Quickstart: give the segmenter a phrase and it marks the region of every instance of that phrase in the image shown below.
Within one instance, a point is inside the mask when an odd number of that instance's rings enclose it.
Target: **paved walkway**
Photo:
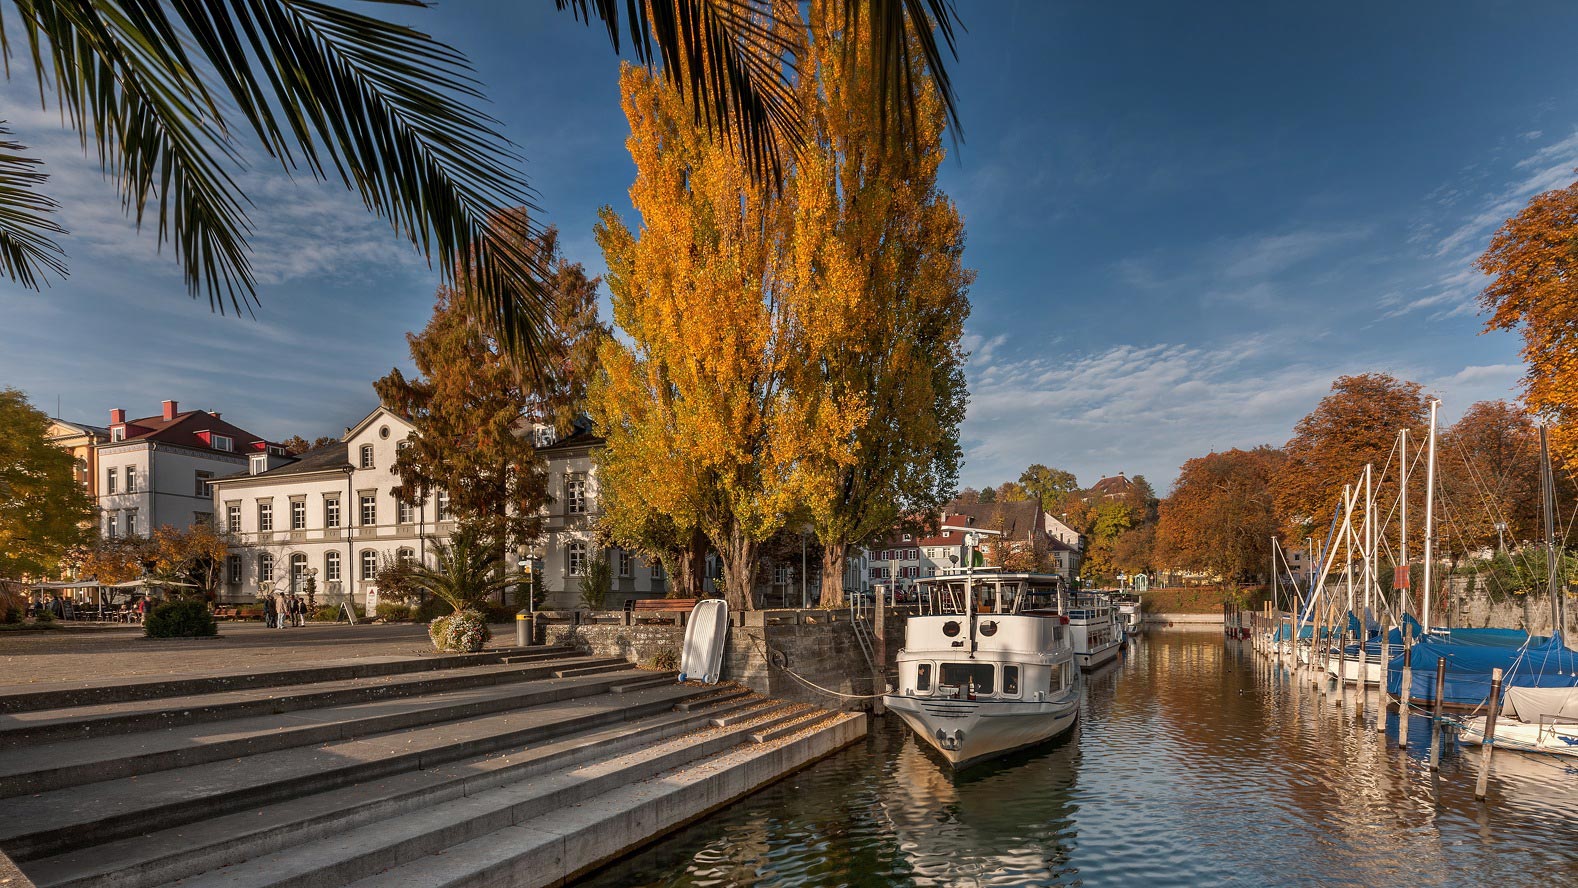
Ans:
[[[0,634],[0,691],[7,686],[85,681],[138,676],[168,676],[295,667],[359,658],[427,655],[433,653],[426,626],[409,624],[326,624],[274,630],[257,623],[222,623],[217,639],[146,639],[140,626],[106,628],[88,632],[11,632]],[[514,643],[513,626],[493,626],[495,637],[490,647],[505,647]]]

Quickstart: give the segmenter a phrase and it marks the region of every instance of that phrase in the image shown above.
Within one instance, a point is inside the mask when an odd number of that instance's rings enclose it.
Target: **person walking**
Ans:
[[[264,596],[264,610],[265,624],[267,628],[276,628],[277,611],[274,597],[270,594]]]
[[[288,604],[284,592],[275,592],[275,598],[276,612],[278,616],[278,623],[277,628],[287,628],[289,619],[288,608]]]
[[[300,597],[293,595],[291,599],[291,607],[295,627],[301,627],[304,625],[305,605],[303,601]]]

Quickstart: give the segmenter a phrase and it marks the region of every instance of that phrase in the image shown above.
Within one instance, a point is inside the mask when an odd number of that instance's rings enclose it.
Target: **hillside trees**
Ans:
[[[69,550],[92,539],[93,506],[83,488],[77,483],[72,454],[53,445],[46,437],[50,422],[47,414],[30,406],[21,390],[0,388],[0,498],[0,577],[18,579],[24,577],[41,578],[54,574]]]
[[[1049,467],[1038,463],[1030,465],[1021,475],[1018,482],[1032,498],[1038,501],[1042,510],[1051,513],[1058,513],[1062,511],[1065,501],[1079,490],[1076,475],[1065,470]]]
[[[1234,583],[1241,575],[1263,573],[1269,563],[1272,539],[1280,525],[1269,487],[1284,465],[1284,453],[1266,445],[1249,450],[1233,449],[1185,461],[1172,492],[1161,504],[1156,532],[1158,551],[1170,566],[1212,574],[1226,584]]]
[[[1441,434],[1438,452],[1441,500],[1446,509],[1442,523],[1459,548],[1493,547],[1503,541],[1509,546],[1542,538],[1538,430],[1533,419],[1515,404],[1499,400],[1473,403],[1459,420]],[[1497,522],[1506,523],[1505,531],[1498,537]]]

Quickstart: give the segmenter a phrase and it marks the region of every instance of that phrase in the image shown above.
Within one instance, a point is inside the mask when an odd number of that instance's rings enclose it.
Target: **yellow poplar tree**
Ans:
[[[913,71],[919,90],[913,145],[904,152],[882,152],[881,127],[871,95],[877,80],[868,47],[844,44],[840,3],[814,3],[807,67],[819,75],[802,81],[802,106],[813,110],[806,145],[788,186],[794,214],[788,299],[797,355],[791,364],[793,427],[802,438],[794,465],[797,490],[823,547],[822,604],[842,604],[847,548],[877,539],[901,523],[935,516],[955,490],[960,456],[958,433],[967,398],[960,341],[969,308],[966,292],[974,274],[963,267],[964,228],[958,209],[937,188],[936,175],[943,156],[944,107],[924,70]]]
[[[748,171],[730,151],[711,140],[669,86],[642,69],[626,65],[621,75],[623,106],[632,130],[627,143],[638,173],[630,194],[642,226],[634,233],[606,207],[595,232],[607,263],[615,324],[625,336],[604,342],[599,354],[603,373],[589,395],[591,413],[607,443],[598,458],[607,507],[619,511],[611,525],[640,526],[642,513],[669,518],[678,536],[699,528],[711,542],[720,560],[726,598],[734,609],[749,609],[760,543],[778,529],[789,506],[790,455],[779,444],[787,440],[785,374],[789,351],[779,267],[789,225],[783,206],[753,185]]]

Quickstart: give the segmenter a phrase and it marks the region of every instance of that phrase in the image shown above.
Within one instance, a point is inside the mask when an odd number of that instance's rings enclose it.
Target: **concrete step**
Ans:
[[[566,656],[579,655],[572,647],[494,649],[473,654],[450,654],[415,657],[370,657],[300,668],[263,671],[239,671],[175,677],[154,677],[139,679],[113,679],[87,685],[77,682],[54,684],[0,685],[0,714],[211,693],[437,670],[501,662],[504,657],[529,652],[539,653],[558,652]]]
[[[608,658],[601,662],[569,668],[559,669],[553,673],[555,677],[562,678],[603,673],[603,672],[632,670],[636,667],[627,661],[619,658]]]
[[[0,798],[44,791],[228,759],[292,747],[323,743],[542,704],[574,697],[605,693],[610,685],[623,680],[619,675],[594,674],[456,691],[415,698],[384,700],[274,715],[230,719],[127,736],[112,736],[8,750],[0,759]]]
[[[735,686],[724,685],[714,696],[698,698],[697,700],[682,702],[674,707],[679,711],[688,711],[692,709],[708,706],[723,700],[750,697],[753,692],[746,688]]]
[[[91,783],[9,800],[0,807],[0,845],[21,862],[133,836],[188,824],[361,782],[554,740],[565,736],[671,710],[674,704],[703,694],[694,687],[676,685],[617,695],[602,693],[544,703],[536,707],[305,748],[291,748],[162,772]],[[606,690],[606,681],[583,678],[562,682]]]
[[[657,837],[671,831],[858,740],[867,731],[864,713],[839,713],[809,733],[774,742],[731,749],[636,783],[622,785],[573,807],[560,808],[529,819],[518,819],[512,825],[351,883],[349,888],[482,888],[487,885],[520,888],[561,885]]]
[[[754,705],[746,707],[731,714],[712,719],[712,724],[717,727],[727,727],[745,721],[756,719],[768,714],[781,712],[787,709],[790,705],[781,701],[763,698]]]
[[[546,662],[469,666],[415,673],[321,682],[286,688],[266,688],[6,714],[0,714],[0,749],[43,743],[162,729],[175,726],[257,715],[272,714],[381,699],[392,699],[551,677],[557,669],[605,662],[597,658],[560,656]]]
[[[715,702],[712,707],[685,712],[663,712],[500,755],[475,758],[321,792],[281,802],[28,862],[28,871],[39,888],[147,888],[302,845],[331,833],[336,835],[368,823],[404,817],[443,802],[638,749],[706,727],[707,720],[723,708],[746,705],[736,698]]]
[[[617,694],[639,689],[677,683],[678,672],[668,671],[652,674],[648,674],[640,678],[633,679],[622,683],[613,685],[610,690]]]
[[[714,728],[648,744],[635,751],[600,757],[577,767],[558,769],[533,779],[519,781],[427,807],[403,817],[379,821],[184,880],[181,888],[326,888],[377,876],[390,868],[436,854],[461,843],[482,838],[514,824],[569,810],[598,796],[743,745],[746,728]]]
[[[750,742],[758,744],[769,743],[788,736],[815,728],[833,719],[838,713],[831,711],[818,709],[809,713],[805,713],[786,719],[781,720],[774,726],[765,725],[755,726],[756,730],[749,734]]]

